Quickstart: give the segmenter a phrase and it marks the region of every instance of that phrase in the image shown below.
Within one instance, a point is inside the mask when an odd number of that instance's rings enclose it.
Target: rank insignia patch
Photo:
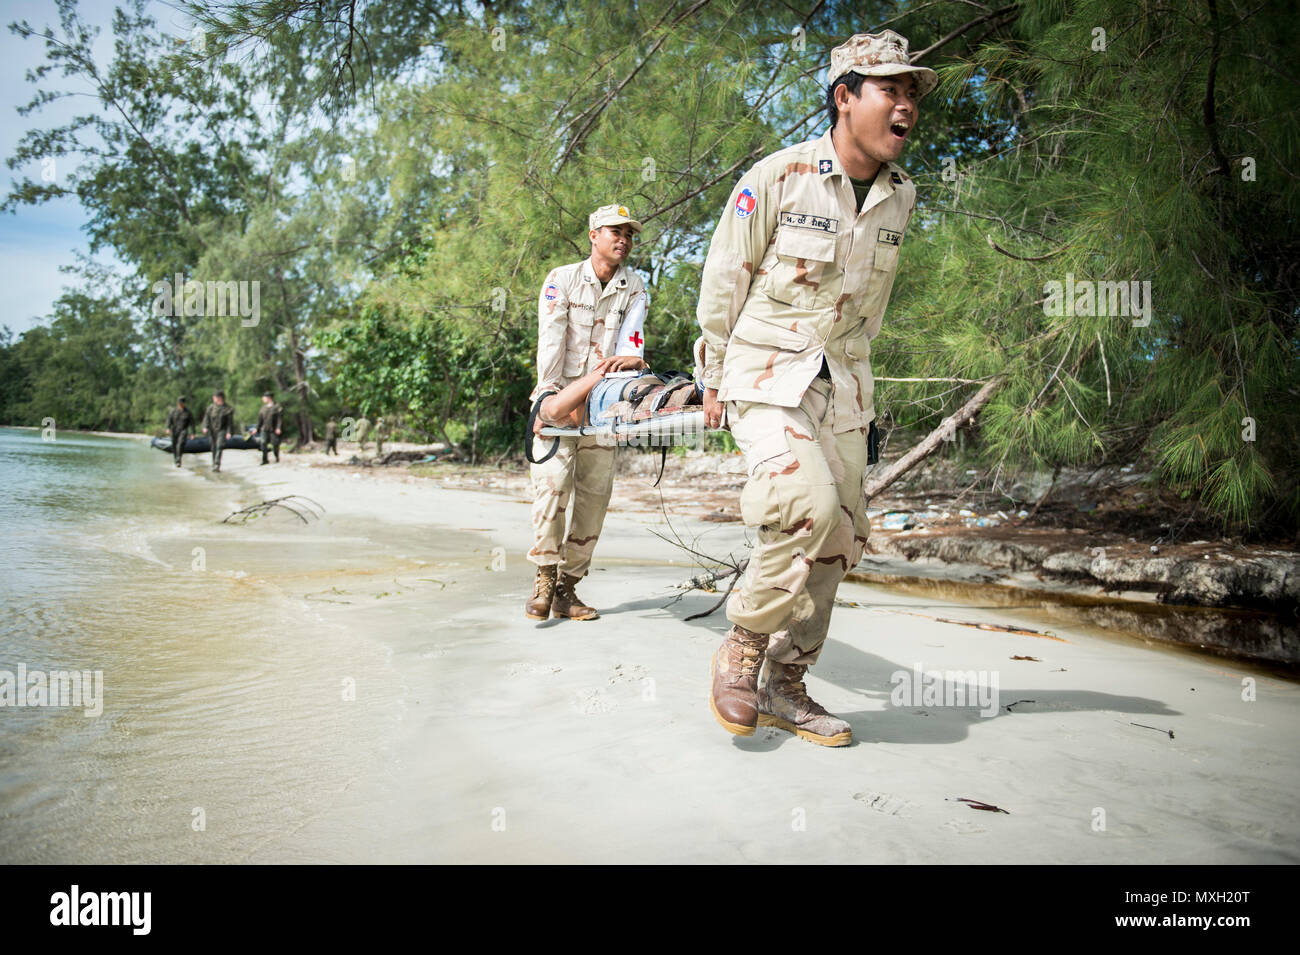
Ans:
[[[827,159],[818,160],[818,170],[820,174],[831,173],[833,166],[831,160]]]
[[[735,211],[738,218],[746,218],[753,213],[756,207],[756,198],[753,192],[749,187],[745,187],[738,196],[735,202]]]
[[[901,184],[905,181],[900,174],[896,172],[891,172],[890,177],[892,184]]]

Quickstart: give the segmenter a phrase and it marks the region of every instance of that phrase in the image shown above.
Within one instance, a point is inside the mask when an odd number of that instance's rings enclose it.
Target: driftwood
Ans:
[[[243,524],[250,520],[261,516],[278,507],[288,510],[296,516],[305,524],[309,523],[308,518],[318,519],[324,512],[323,506],[313,500],[300,495],[288,495],[283,497],[265,501],[233,512],[225,517],[222,522]],[[320,514],[316,513],[314,509],[319,509]]]
[[[1001,384],[1001,378],[995,378],[985,383],[961,408],[947,418],[918,444],[879,473],[871,476],[864,485],[864,497],[868,503],[923,460],[939,449],[944,441],[952,440],[958,428],[972,423],[979,412],[988,402]]]

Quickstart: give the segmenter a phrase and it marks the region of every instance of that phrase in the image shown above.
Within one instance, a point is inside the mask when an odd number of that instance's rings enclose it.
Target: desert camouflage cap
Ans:
[[[887,76],[909,73],[915,74],[919,97],[923,97],[934,90],[938,83],[937,74],[928,68],[910,65],[907,39],[892,30],[886,30],[877,34],[857,34],[832,50],[829,77],[830,83],[850,72],[868,76]]]
[[[611,204],[600,207],[589,215],[589,230],[595,230],[604,226],[615,225],[626,223],[631,225],[634,231],[638,233],[643,229],[642,224],[631,217],[628,207],[618,204]]]

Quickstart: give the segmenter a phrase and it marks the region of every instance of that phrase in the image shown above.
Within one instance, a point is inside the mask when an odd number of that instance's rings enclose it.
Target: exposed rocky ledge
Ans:
[[[1247,556],[1205,554],[1176,557],[1107,556],[1105,548],[1096,547],[1083,551],[1047,544],[1004,539],[972,533],[951,535],[917,534],[873,535],[872,544],[876,552],[896,555],[910,561],[928,559],[951,563],[972,564],[1012,573],[1030,572],[1041,578],[1095,585],[1106,591],[1137,591],[1154,593],[1160,602],[1172,604],[1263,609],[1282,612],[1300,609],[1300,554],[1285,551],[1257,552]]]

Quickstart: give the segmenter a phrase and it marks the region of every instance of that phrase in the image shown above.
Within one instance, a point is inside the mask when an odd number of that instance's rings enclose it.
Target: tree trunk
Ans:
[[[314,442],[314,430],[307,404],[309,386],[306,377],[305,358],[299,344],[296,328],[290,323],[289,328],[289,341],[292,354],[295,380],[294,391],[298,399],[298,409],[297,414],[299,438],[299,447]]]
[[[284,326],[288,331],[295,382],[293,388],[298,400],[297,420],[298,424],[298,439],[293,450],[297,450],[314,441],[314,430],[307,406],[309,391],[305,363],[305,356],[300,346],[292,308],[285,286],[282,270],[277,266],[274,274],[281,293],[284,312]]]
[[[940,425],[909,451],[878,474],[871,477],[864,486],[864,498],[869,502],[927,457],[933,454],[945,440],[951,440],[959,427],[973,422],[980,410],[986,405],[1001,383],[1001,378],[994,378],[988,382],[955,413],[942,421]]]

